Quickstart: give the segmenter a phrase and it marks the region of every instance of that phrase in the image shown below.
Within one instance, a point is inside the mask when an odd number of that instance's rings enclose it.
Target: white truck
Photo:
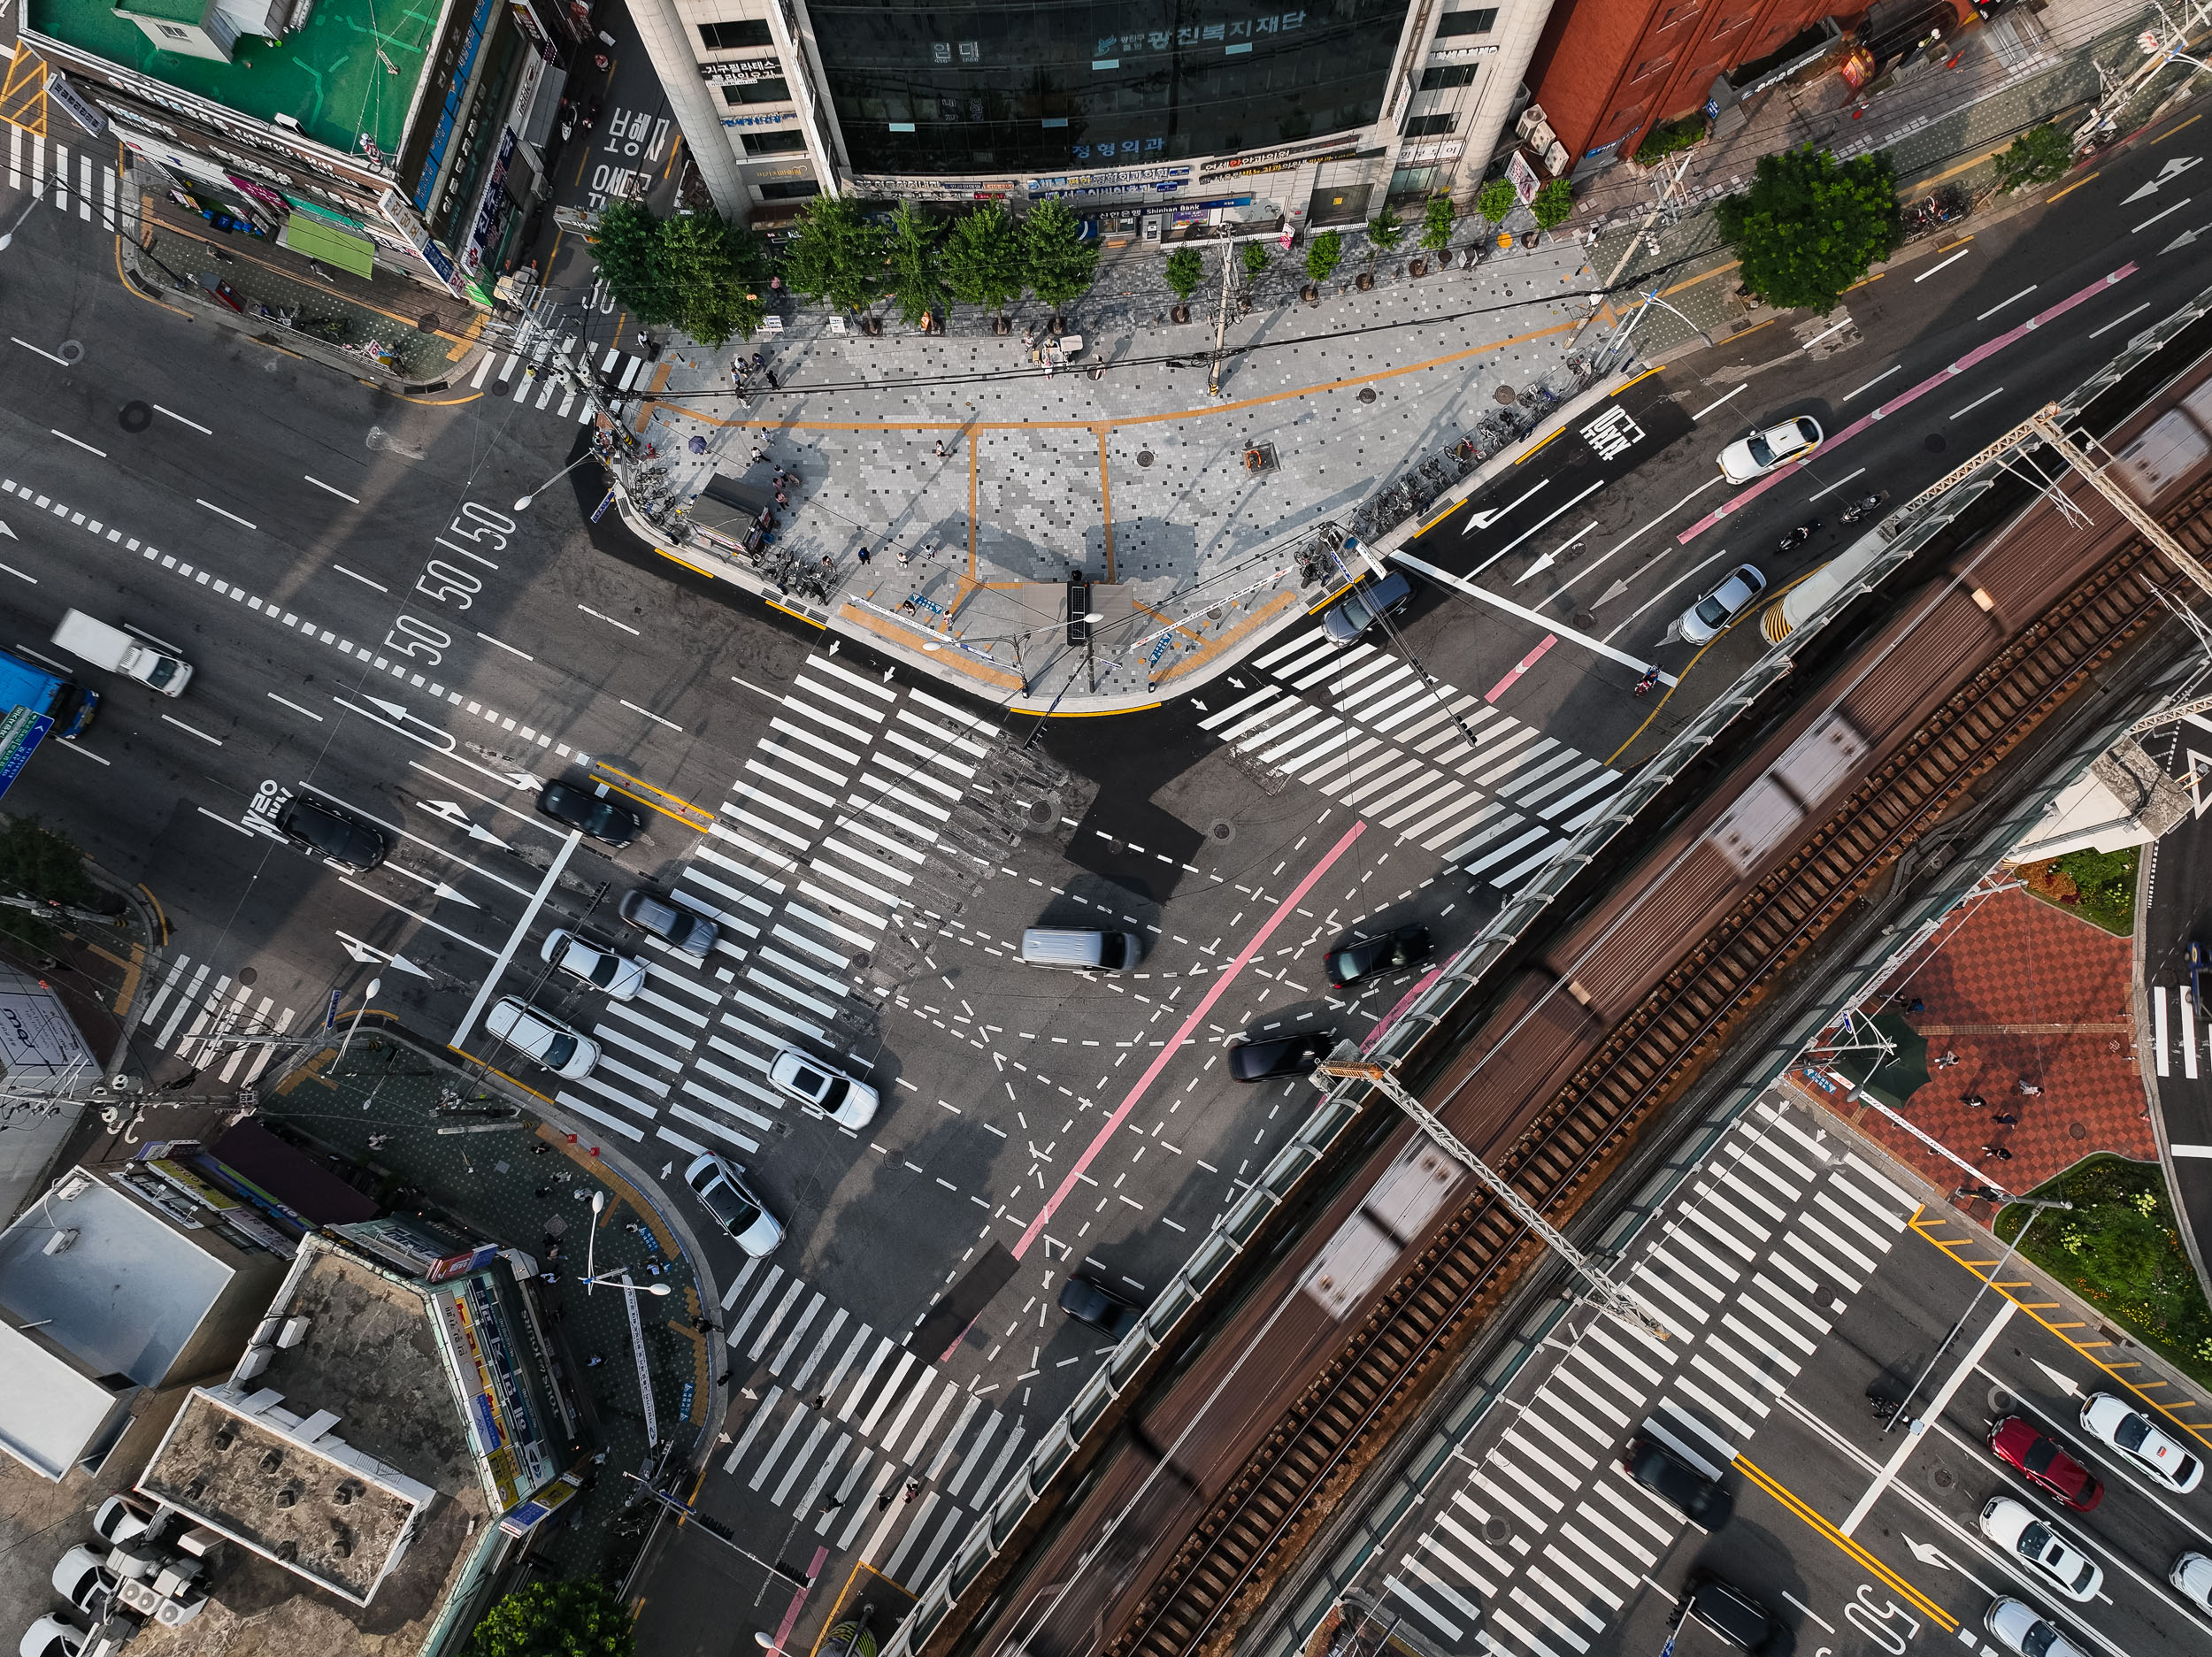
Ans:
[[[193,675],[193,666],[146,641],[77,610],[69,610],[52,636],[52,643],[92,664],[128,676],[172,698],[180,695]]]

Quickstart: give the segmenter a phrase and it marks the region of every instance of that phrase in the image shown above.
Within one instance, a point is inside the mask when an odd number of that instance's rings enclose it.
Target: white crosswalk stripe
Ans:
[[[131,200],[119,187],[119,174],[111,143],[74,150],[64,136],[52,132],[41,135],[8,123],[7,182],[12,189],[28,192],[65,215],[73,211],[81,222],[96,224],[111,233],[125,227],[118,213],[126,213],[135,223]]]
[[[148,997],[137,1016],[135,1042],[165,1052],[203,1070],[214,1070],[224,1085],[250,1086],[271,1063],[278,1050],[270,1039],[284,1038],[296,1024],[296,1009],[277,1007],[272,996],[255,996],[250,985],[228,975],[217,975],[210,985],[211,966],[181,954],[173,961],[152,970]]]
[[[557,341],[544,338],[526,350],[490,349],[482,354],[468,383],[471,388],[488,396],[505,396],[517,405],[583,425],[593,418],[593,403],[577,393],[574,380],[596,374],[618,395],[652,382],[654,366],[646,359],[614,347],[605,349],[603,363],[595,362],[599,350],[572,334]],[[564,371],[557,358],[566,361],[573,372]]]

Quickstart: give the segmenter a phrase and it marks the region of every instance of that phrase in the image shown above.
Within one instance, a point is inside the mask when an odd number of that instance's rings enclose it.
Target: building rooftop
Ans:
[[[280,114],[296,120],[306,137],[358,157],[365,133],[388,157],[396,152],[442,9],[442,0],[315,0],[308,23],[273,45],[257,35],[243,36],[230,63],[162,50],[106,0],[27,0],[27,28],[265,122]]]

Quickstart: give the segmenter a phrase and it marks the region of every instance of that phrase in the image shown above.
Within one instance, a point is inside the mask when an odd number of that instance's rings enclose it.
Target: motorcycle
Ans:
[[[1634,686],[1632,694],[1640,699],[1657,685],[1660,675],[1660,669],[1655,664],[1648,668]]]
[[[1806,524],[1801,525],[1784,534],[1779,542],[1779,549],[1786,552],[1807,542],[1821,526],[1821,519],[1816,518]]]
[[[1876,492],[1863,496],[1843,509],[1839,515],[1840,521],[1845,524],[1854,524],[1876,511],[1886,498],[1885,493]]]

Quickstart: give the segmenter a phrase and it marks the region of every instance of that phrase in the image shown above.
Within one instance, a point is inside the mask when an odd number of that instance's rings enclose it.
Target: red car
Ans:
[[[2101,1484],[2054,1441],[2020,1416],[2008,1416],[1998,1423],[1991,1433],[1990,1446],[1996,1455],[2062,1504],[2084,1514],[2096,1507],[2105,1492]]]

